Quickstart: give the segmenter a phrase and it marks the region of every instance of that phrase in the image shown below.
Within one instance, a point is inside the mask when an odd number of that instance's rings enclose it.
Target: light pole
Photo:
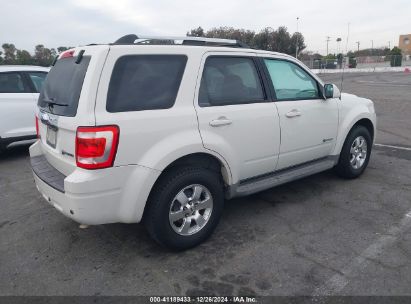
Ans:
[[[326,56],[328,56],[328,45],[331,37],[330,36],[326,36],[327,40],[326,38],[326,43],[327,47],[326,48]]]
[[[346,46],[346,50],[345,51],[347,55],[348,53],[348,46],[350,31],[350,23],[348,23],[347,32]]]
[[[299,17],[297,17],[296,20],[297,29],[296,36],[296,59],[298,59],[298,50],[299,46],[298,48],[299,36],[299,26],[298,28],[299,22]]]
[[[358,41],[356,42],[357,46],[357,52],[359,52],[360,42],[361,41]]]
[[[337,38],[336,40],[337,44],[337,54],[339,54],[341,49],[341,43],[342,39],[341,38]]]

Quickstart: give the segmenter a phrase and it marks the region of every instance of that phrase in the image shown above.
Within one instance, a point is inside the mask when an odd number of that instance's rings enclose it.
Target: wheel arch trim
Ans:
[[[365,125],[368,129],[371,124],[373,128],[371,134],[372,140],[374,143],[376,132],[376,119],[375,114],[366,112],[361,113],[353,113],[345,118],[340,125],[339,128],[336,145],[332,154],[332,155],[336,155],[340,154],[345,141],[348,135],[355,125]]]

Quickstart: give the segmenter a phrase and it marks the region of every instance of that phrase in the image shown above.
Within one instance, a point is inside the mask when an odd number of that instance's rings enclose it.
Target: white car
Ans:
[[[35,139],[36,137],[36,130],[34,117],[37,107],[36,105],[42,85],[47,75],[49,68],[34,66],[12,66],[0,66],[0,152],[4,150],[9,145],[14,142]]]
[[[215,228],[222,213],[224,200],[253,193],[322,171],[333,168],[343,177],[354,178],[362,174],[368,163],[376,129],[376,117],[373,101],[348,94],[341,94],[335,85],[326,84],[299,61],[285,54],[251,49],[236,41],[230,40],[185,37],[181,38],[143,38],[128,34],[112,44],[80,47],[63,53],[49,73],[39,100],[38,108],[39,140],[30,148],[31,162],[37,187],[46,200],[66,216],[82,224],[131,223],[144,222],[150,235],[161,244],[174,249],[185,249],[196,245],[205,240]]]

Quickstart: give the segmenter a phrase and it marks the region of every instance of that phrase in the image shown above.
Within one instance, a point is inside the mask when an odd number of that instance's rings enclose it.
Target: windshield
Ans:
[[[56,115],[73,117],[76,116],[79,99],[84,79],[90,60],[91,56],[84,56],[79,64],[74,61],[78,58],[76,57],[72,57],[59,59],[48,74],[39,96],[38,105],[40,107],[45,111]]]

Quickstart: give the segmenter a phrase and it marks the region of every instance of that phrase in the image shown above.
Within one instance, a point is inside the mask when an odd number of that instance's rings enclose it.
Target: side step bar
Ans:
[[[275,172],[245,180],[228,188],[227,195],[228,199],[236,197],[249,195],[292,181],[317,173],[330,169],[335,166],[338,160],[338,156],[328,157],[306,163],[288,168]]]

